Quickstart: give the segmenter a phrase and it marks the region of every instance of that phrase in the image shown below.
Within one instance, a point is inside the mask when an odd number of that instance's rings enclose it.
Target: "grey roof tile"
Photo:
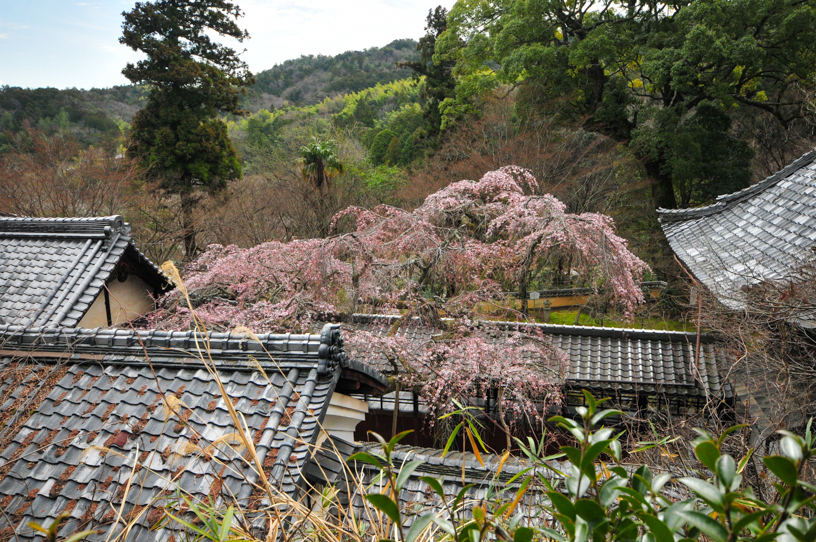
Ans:
[[[521,324],[510,322],[477,321],[471,331],[496,344],[503,344],[518,332],[531,337],[540,335],[564,352],[569,360],[563,383],[570,387],[610,392],[620,389],[637,389],[645,392],[681,396],[703,396],[720,393],[720,384],[716,361],[721,354],[713,343],[715,338],[705,334],[701,336],[703,345],[699,368],[695,371],[694,366],[696,334],[672,331],[621,329],[541,324]],[[385,336],[396,316],[356,315],[349,322],[341,325],[350,332],[365,331],[377,336]],[[402,324],[397,333],[421,344],[429,341],[439,332],[414,320]],[[361,360],[385,373],[391,370],[386,360],[377,352],[368,352]],[[548,363],[548,359],[530,359],[538,363]]]
[[[48,525],[62,510],[69,509],[74,520],[63,527],[63,535],[71,530],[99,527],[103,531],[88,540],[106,540],[111,506],[121,506],[125,484],[135,463],[140,466],[125,505],[126,515],[137,506],[160,508],[166,503],[161,499],[180,487],[196,496],[207,496],[225,461],[235,472],[224,472],[222,491],[230,491],[244,499],[255,498],[251,483],[258,475],[220,438],[236,430],[212,375],[192,354],[183,350],[210,337],[185,331],[171,335],[179,348],[150,371],[145,359],[163,351],[163,337],[143,331],[144,349],[131,339],[123,346],[111,345],[111,334],[101,330],[46,329],[0,326],[1,365],[5,374],[0,394],[9,411],[25,412],[20,418],[1,417],[0,437],[0,532],[8,534],[11,527],[22,540],[34,540],[34,534],[26,525],[29,520]],[[345,378],[355,378],[342,349],[342,340],[331,326],[319,335],[259,335],[266,348],[291,346],[293,340],[299,347],[276,353],[274,360],[256,357],[272,382],[268,384],[237,341],[213,358],[213,368],[242,413],[263,457],[271,447],[280,452],[265,464],[266,475],[284,490],[296,492],[304,465],[311,456],[306,443],[314,443],[319,431],[317,420],[324,414],[335,386]],[[146,513],[128,540],[168,540],[173,533],[171,528],[150,532]],[[169,393],[179,398],[177,414],[167,414],[162,402]],[[364,375],[386,385],[385,377],[369,369]],[[136,331],[116,331],[116,336],[133,339]],[[35,352],[37,364],[25,359]],[[72,352],[72,357],[66,364],[63,353]]]
[[[0,216],[0,324],[76,326],[93,302],[117,265],[124,258],[133,263],[132,269],[151,286],[158,289],[167,285],[166,277],[136,248],[130,235],[130,226],[124,223],[121,216],[90,218],[13,218]]]
[[[702,208],[675,210],[659,209],[659,219],[671,246],[679,258],[702,283],[728,308],[739,309],[744,306],[744,288],[761,282],[788,278],[813,255],[809,252],[816,239],[816,150],[813,150],[771,177],[738,192],[718,197],[716,203]]]

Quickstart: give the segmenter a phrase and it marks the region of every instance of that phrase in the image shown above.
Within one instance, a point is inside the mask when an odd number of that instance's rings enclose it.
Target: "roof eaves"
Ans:
[[[706,217],[720,212],[739,202],[744,200],[773,186],[802,168],[811,164],[816,158],[816,147],[778,172],[755,184],[733,193],[720,195],[714,204],[697,208],[683,209],[673,209],[657,208],[658,219],[661,224],[683,221]]]

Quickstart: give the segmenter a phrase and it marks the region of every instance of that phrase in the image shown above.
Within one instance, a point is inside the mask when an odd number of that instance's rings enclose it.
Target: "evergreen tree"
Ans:
[[[376,136],[373,141],[369,150],[369,158],[374,165],[382,165],[385,161],[387,152],[390,144],[395,135],[390,129],[385,129]]]
[[[457,62],[448,60],[435,61],[434,57],[437,38],[447,30],[447,10],[441,6],[429,11],[426,21],[426,35],[421,38],[417,45],[417,50],[420,54],[420,60],[404,62],[398,65],[412,69],[415,79],[426,77],[419,96],[426,100],[423,111],[429,135],[436,137],[441,131],[442,118],[439,107],[443,100],[453,97],[456,84],[452,72]]]
[[[227,180],[241,177],[242,171],[237,154],[228,136],[226,124],[218,117],[219,113],[247,114],[239,108],[239,97],[255,79],[233,48],[214,42],[209,35],[213,33],[242,42],[250,36],[235,23],[242,13],[236,4],[223,0],[157,0],[153,2],[137,2],[133,10],[125,13],[121,43],[146,55],[145,59],[125,67],[122,72],[131,82],[150,87],[147,105],[133,118],[128,155],[140,159],[149,173],[160,180],[163,188],[181,197],[185,239],[185,252],[188,259],[196,253],[196,247],[192,216],[198,198],[196,192],[203,190],[213,193],[225,188]]]
[[[816,0],[690,0],[670,5],[642,0],[591,0],[583,3],[560,0],[493,0],[485,2],[457,2],[447,19],[447,30],[436,39],[436,58],[456,64],[457,85],[455,93],[440,105],[444,122],[451,122],[477,109],[479,95],[502,84],[519,88],[525,105],[607,135],[634,148],[652,182],[652,193],[656,206],[668,208],[708,202],[714,195],[738,189],[749,183],[752,152],[746,139],[738,139],[729,126],[737,111],[749,111],[784,129],[807,114],[816,72]]]
[[[398,164],[400,158],[403,145],[401,141],[395,136],[390,141],[385,154],[384,161],[389,166]]]

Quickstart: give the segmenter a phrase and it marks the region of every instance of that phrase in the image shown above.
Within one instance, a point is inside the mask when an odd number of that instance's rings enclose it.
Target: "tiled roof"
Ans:
[[[136,274],[149,285],[157,290],[168,285],[164,275],[134,246],[129,227],[120,216],[94,218],[16,218],[0,217],[0,324],[35,326],[76,326],[96,298],[118,264],[125,259]]]
[[[677,210],[658,209],[660,222],[672,248],[678,257],[701,282],[728,308],[739,309],[743,306],[742,288],[764,281],[789,278],[812,255],[811,250],[816,241],[816,150],[808,153],[776,174],[752,186],[735,193],[717,197],[716,203],[702,208]]]
[[[244,419],[273,487],[294,495],[318,434],[318,423],[324,416],[334,389],[345,381],[383,388],[388,382],[376,372],[347,361],[338,329],[329,325],[316,335],[262,335],[254,337],[215,333],[64,329],[26,329],[0,325],[0,428],[0,539],[8,540],[15,531],[20,540],[33,540],[33,531],[25,525],[31,520],[47,526],[63,510],[71,513],[62,534],[85,528],[103,529],[88,540],[105,540],[114,517],[113,507],[120,508],[128,478],[137,464],[124,509],[125,518],[139,518],[126,540],[169,540],[174,524],[157,531],[148,531],[161,517],[160,510],[178,487],[198,498],[232,493],[245,504],[265,498],[251,484],[259,477],[227,443],[236,429],[212,374],[216,372]],[[211,371],[194,355],[207,343],[212,360]]]
[[[720,390],[721,382],[717,363],[719,354],[712,336],[702,333],[699,365],[695,368],[696,334],[683,332],[540,324],[519,324],[511,322],[477,321],[472,331],[495,343],[507,342],[511,335],[518,332],[532,336],[539,332],[567,355],[569,362],[564,382],[567,386],[604,392],[635,391],[681,396],[697,396],[716,395]],[[366,331],[378,336],[384,336],[396,320],[396,316],[356,315],[344,327],[353,330]],[[430,328],[415,319],[401,325],[396,334],[421,343],[430,341],[443,332]],[[368,352],[358,357],[387,374],[391,366],[376,352]],[[533,360],[545,363],[549,360]]]

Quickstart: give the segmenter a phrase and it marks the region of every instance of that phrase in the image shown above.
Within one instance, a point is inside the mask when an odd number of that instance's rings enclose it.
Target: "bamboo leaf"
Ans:
[[[477,445],[475,441],[472,433],[469,427],[464,429],[466,429],[466,433],[473,449],[473,452],[477,460],[481,465],[484,469],[485,465]]]
[[[416,460],[403,465],[400,469],[400,471],[397,477],[396,482],[397,492],[401,491],[405,483],[417,468],[421,466],[425,462]]]
[[[383,494],[367,494],[365,497],[372,505],[386,514],[395,524],[400,525],[400,512],[398,507],[394,500]]]
[[[411,527],[406,535],[405,542],[414,542],[418,537],[434,519],[434,513],[428,513],[415,519]]]

